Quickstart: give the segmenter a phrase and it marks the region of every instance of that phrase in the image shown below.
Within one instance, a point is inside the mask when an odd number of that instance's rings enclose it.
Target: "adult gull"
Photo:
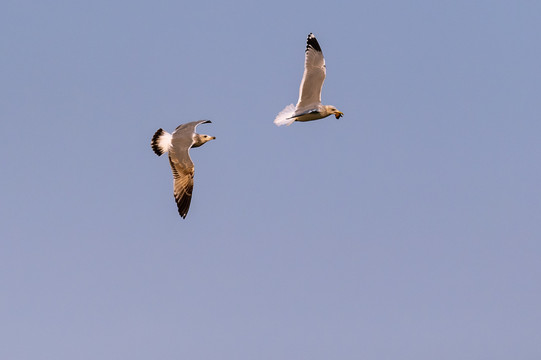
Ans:
[[[321,91],[326,75],[326,71],[325,60],[323,56],[321,48],[315,36],[311,32],[307,39],[307,44],[305,54],[305,61],[304,72],[299,91],[299,97],[296,107],[292,104],[285,107],[277,116],[273,122],[278,126],[285,125],[289,125],[295,121],[299,121],[303,122],[321,119],[333,114],[338,120],[343,114],[334,105],[321,105]]]
[[[174,181],[174,197],[181,217],[185,218],[188,212],[190,206],[193,188],[194,166],[189,154],[189,149],[193,147],[198,147],[215,138],[214,136],[199,134],[195,132],[197,125],[205,123],[211,123],[211,120],[201,120],[179,125],[172,134],[169,133],[160,128],[155,133],[151,141],[151,146],[154,152],[159,156],[168,151],[170,165],[172,170]]]

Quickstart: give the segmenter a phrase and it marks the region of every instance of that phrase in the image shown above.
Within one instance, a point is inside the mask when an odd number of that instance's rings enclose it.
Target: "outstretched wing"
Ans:
[[[199,121],[195,121],[179,125],[175,130],[173,133],[173,141],[175,138],[185,138],[187,139],[192,137],[192,136],[195,132],[197,126],[204,123],[211,123],[211,121],[209,120],[197,120]]]
[[[179,159],[170,151],[169,158],[174,180],[174,197],[177,204],[179,214],[183,218],[185,218],[188,212],[190,206],[193,188],[194,167],[188,153],[187,159]]]
[[[311,32],[307,39],[307,45],[305,53],[305,63],[304,72],[299,91],[299,99],[296,107],[297,111],[301,111],[315,108],[321,104],[321,92],[326,73],[325,61],[321,49],[317,40]]]

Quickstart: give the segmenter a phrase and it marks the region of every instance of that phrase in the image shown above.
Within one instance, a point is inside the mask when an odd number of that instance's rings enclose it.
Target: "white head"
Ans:
[[[338,119],[344,115],[343,113],[338,110],[335,106],[329,105],[324,105],[326,113],[327,111],[327,116],[333,114],[335,115],[336,119]]]
[[[216,139],[216,137],[207,135],[205,134],[194,134],[194,145],[193,143],[192,147],[198,147],[202,145],[211,140]]]
[[[216,137],[207,135],[205,134],[201,134],[200,136],[203,142],[204,143],[205,143],[211,140],[216,139]]]

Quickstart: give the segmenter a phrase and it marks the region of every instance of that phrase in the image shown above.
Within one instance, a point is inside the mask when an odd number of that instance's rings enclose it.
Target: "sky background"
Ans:
[[[2,359],[195,359],[541,359],[541,45],[541,3],[533,1],[234,1],[230,2],[120,1],[42,1],[4,0],[0,6],[0,330]],[[187,219],[179,218],[172,192],[172,176],[166,156],[159,158],[150,150],[150,138],[159,127],[171,132],[179,124],[200,119],[213,120],[197,129],[218,139],[190,152],[196,166],[194,196]],[[303,69],[306,35],[315,33],[326,57],[327,73],[322,102],[337,106],[346,116],[277,128],[273,117],[289,103],[296,103]]]

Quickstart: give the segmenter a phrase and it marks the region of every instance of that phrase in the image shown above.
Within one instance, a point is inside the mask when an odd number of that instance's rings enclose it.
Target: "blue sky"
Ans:
[[[541,167],[540,163],[541,5],[530,1],[485,1],[271,2],[187,3],[168,1],[7,1],[0,6],[0,100],[1,162],[0,219],[0,316],[3,359],[276,359],[280,358],[341,359],[531,359],[541,357]],[[200,119],[213,120],[197,129],[218,139],[190,152],[196,165],[194,197],[186,220],[179,218],[172,194],[172,176],[166,158],[157,158],[150,148],[150,138],[159,127],[172,131],[179,124]],[[296,102],[303,68],[306,35],[316,34],[328,64],[322,102],[337,106],[346,116],[278,128],[271,121],[285,105]]]

